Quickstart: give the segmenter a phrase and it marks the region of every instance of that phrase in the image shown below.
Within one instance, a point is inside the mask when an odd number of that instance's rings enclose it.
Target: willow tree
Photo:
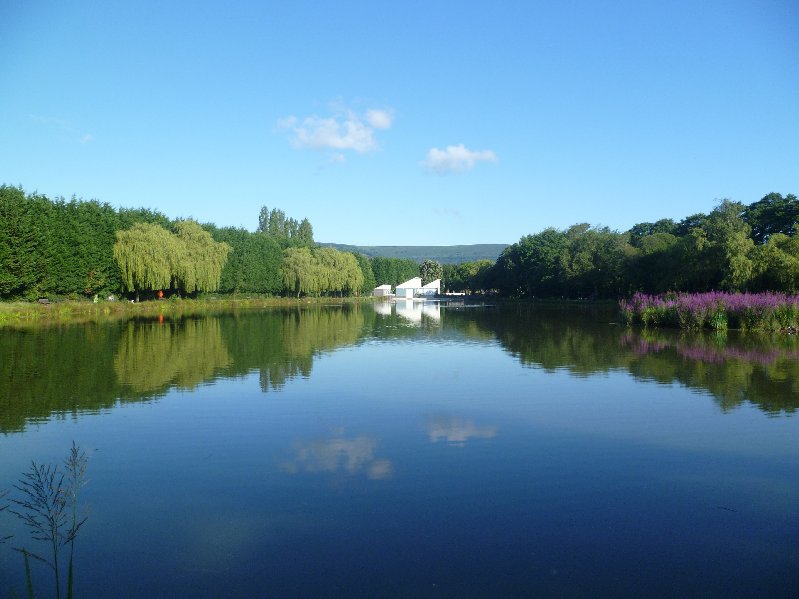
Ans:
[[[211,235],[196,222],[189,220],[185,220],[175,223],[175,232],[178,242],[179,250],[175,257],[175,277],[178,285],[187,293],[216,291],[219,287],[222,271],[232,247],[225,243],[214,241]]]
[[[140,291],[166,289],[171,288],[174,271],[175,258],[182,253],[180,240],[158,224],[138,223],[126,231],[117,231],[113,252],[114,258],[120,268],[123,286],[128,291],[135,293],[138,302]]]
[[[344,289],[346,273],[343,258],[344,254],[333,248],[327,247],[317,249],[313,252],[316,264],[316,268],[319,279],[319,283],[320,291],[330,293],[341,293]]]
[[[316,260],[320,286],[320,291],[333,294],[356,294],[361,291],[364,281],[364,276],[356,258],[352,253],[339,251],[333,248],[326,247],[314,250],[314,256]]]
[[[364,274],[355,255],[348,252],[342,252],[343,256],[342,259],[344,275],[344,280],[343,291],[356,295],[360,293],[364,286],[365,279]]]
[[[320,289],[317,264],[313,255],[308,248],[287,248],[283,254],[283,263],[281,267],[281,277],[285,289],[299,297],[301,293],[310,294],[318,293]]]

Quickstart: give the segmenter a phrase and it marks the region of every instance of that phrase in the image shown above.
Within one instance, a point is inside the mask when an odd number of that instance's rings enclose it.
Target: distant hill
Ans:
[[[419,262],[428,259],[437,261],[443,264],[455,264],[485,259],[494,261],[509,244],[486,244],[439,246],[361,246],[330,243],[318,243],[319,246],[332,247],[338,250],[363,254],[370,257],[406,258]]]

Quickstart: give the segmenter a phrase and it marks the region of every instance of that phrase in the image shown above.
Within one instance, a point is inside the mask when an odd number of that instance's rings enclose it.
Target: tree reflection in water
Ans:
[[[23,431],[27,422],[111,408],[119,402],[152,400],[174,388],[189,389],[222,377],[243,377],[257,372],[263,392],[282,389],[294,377],[310,377],[314,359],[322,353],[367,341],[425,343],[498,343],[524,366],[567,372],[580,378],[613,371],[629,372],[634,378],[668,384],[677,383],[712,394],[724,411],[748,402],[771,414],[793,413],[799,405],[799,340],[794,336],[760,336],[732,331],[722,336],[636,329],[616,324],[615,308],[596,306],[519,304],[482,308],[442,307],[434,319],[422,313],[421,326],[408,324],[408,320],[393,311],[380,315],[369,305],[351,305],[276,309],[256,313],[240,312],[219,316],[160,321],[150,320],[19,330],[5,328],[0,336],[0,432]]]
[[[445,326],[471,334],[475,327],[493,335],[507,351],[525,365],[552,371],[561,369],[580,377],[624,370],[636,378],[666,384],[676,383],[711,394],[724,411],[748,402],[769,414],[794,413],[799,405],[799,340],[797,336],[745,334],[733,330],[723,335],[629,328],[612,322],[618,318],[614,309],[597,306],[555,306],[520,304],[497,310],[447,311],[444,318]]]
[[[137,323],[130,320],[123,330],[114,361],[114,369],[119,383],[133,388],[136,392],[147,395],[165,392],[168,388],[192,389],[204,381],[213,378],[215,373],[231,364],[232,359],[222,338],[220,322],[214,318],[186,319],[175,322],[168,321]]]

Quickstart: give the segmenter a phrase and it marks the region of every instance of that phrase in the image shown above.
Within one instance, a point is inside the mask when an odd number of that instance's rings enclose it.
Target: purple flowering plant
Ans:
[[[623,316],[628,324],[639,324],[656,327],[677,327],[688,330],[737,328],[751,330],[796,330],[799,326],[799,295],[790,295],[778,292],[748,293],[732,293],[715,291],[702,293],[672,293],[653,295],[637,292],[628,300],[621,300],[619,304]]]

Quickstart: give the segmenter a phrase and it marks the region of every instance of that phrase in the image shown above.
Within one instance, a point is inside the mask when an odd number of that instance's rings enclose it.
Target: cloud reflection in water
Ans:
[[[477,426],[473,421],[450,415],[436,415],[428,418],[426,427],[430,442],[435,443],[443,441],[451,445],[462,446],[470,439],[482,438],[486,439],[495,437],[497,432],[497,426]]]
[[[365,473],[368,478],[373,480],[389,478],[393,472],[393,465],[390,460],[376,457],[375,453],[378,443],[376,439],[364,435],[360,435],[352,438],[337,436],[331,439],[315,440],[295,444],[295,454],[293,458],[282,465],[282,470],[292,474],[301,472],[316,473],[328,473],[343,472],[349,475]]]

